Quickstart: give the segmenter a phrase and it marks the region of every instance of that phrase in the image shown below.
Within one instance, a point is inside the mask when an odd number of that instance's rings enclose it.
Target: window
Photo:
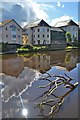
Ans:
[[[44,37],[45,37],[44,33],[43,36]]]
[[[43,40],[43,44],[46,44],[46,40]]]
[[[33,44],[35,44],[35,41],[33,41]]]
[[[16,29],[19,31],[20,31],[20,29]]]
[[[46,36],[49,38],[49,35]]]
[[[45,28],[43,28],[43,33],[45,30]]]
[[[18,38],[20,38],[20,35],[18,35]]]
[[[35,28],[34,31],[35,33]]]
[[[73,30],[75,30],[75,27],[73,27]]]
[[[17,29],[13,28],[12,27],[12,31],[15,31]]]
[[[13,38],[16,38],[16,35],[13,35]]]
[[[39,28],[38,31],[39,33]]]
[[[47,32],[49,32],[49,29],[47,29]]]
[[[40,37],[38,34],[38,39]]]
[[[6,35],[6,38],[8,38],[8,35]]]
[[[7,26],[6,29],[7,31]]]
[[[35,39],[35,34],[34,37]]]

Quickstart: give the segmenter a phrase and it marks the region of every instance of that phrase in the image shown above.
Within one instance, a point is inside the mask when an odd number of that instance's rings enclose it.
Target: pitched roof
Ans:
[[[47,25],[50,26],[42,19],[38,19],[38,20],[30,22],[25,26],[24,25],[24,29],[27,28],[35,27],[39,26],[40,23],[43,22]]]
[[[6,20],[2,22],[0,22],[0,26],[2,26],[12,21],[13,20]]]
[[[55,27],[52,27],[52,30],[56,31],[65,32],[63,29]]]
[[[60,27],[67,26],[74,25],[78,26],[78,24],[76,24],[73,20],[69,19],[71,20],[61,21],[57,23],[56,23],[55,27]]]
[[[2,22],[0,22],[0,27],[2,27],[7,24],[11,22],[12,21],[14,21],[22,30],[22,27],[13,19],[9,19],[11,20],[6,20]]]

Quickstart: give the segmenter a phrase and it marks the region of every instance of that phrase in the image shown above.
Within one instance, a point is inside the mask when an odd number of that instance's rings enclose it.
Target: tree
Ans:
[[[70,32],[66,32],[66,41],[67,43],[71,43],[72,41],[72,37],[70,36],[72,36]]]

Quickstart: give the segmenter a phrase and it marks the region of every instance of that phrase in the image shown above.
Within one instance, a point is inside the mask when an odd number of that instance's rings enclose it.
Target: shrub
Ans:
[[[71,33],[70,32],[66,32],[66,42],[68,43],[72,42]]]
[[[29,44],[25,45],[21,47],[24,48],[33,49],[33,46]]]

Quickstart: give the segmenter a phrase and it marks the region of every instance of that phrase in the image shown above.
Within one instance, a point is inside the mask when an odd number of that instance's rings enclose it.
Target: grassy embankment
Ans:
[[[74,44],[70,46],[71,45],[65,46],[67,47],[59,46],[61,47],[55,46],[57,47],[49,45],[45,46],[41,45],[43,46],[36,46],[28,45],[28,44],[24,46],[18,45],[11,45],[7,43],[0,43],[0,52],[6,52],[13,51],[13,50],[18,53],[22,53],[31,52],[37,52],[41,51],[39,52],[46,51],[50,51],[59,50],[63,50],[70,51],[68,50],[80,48],[77,43],[77,45],[74,45]]]

